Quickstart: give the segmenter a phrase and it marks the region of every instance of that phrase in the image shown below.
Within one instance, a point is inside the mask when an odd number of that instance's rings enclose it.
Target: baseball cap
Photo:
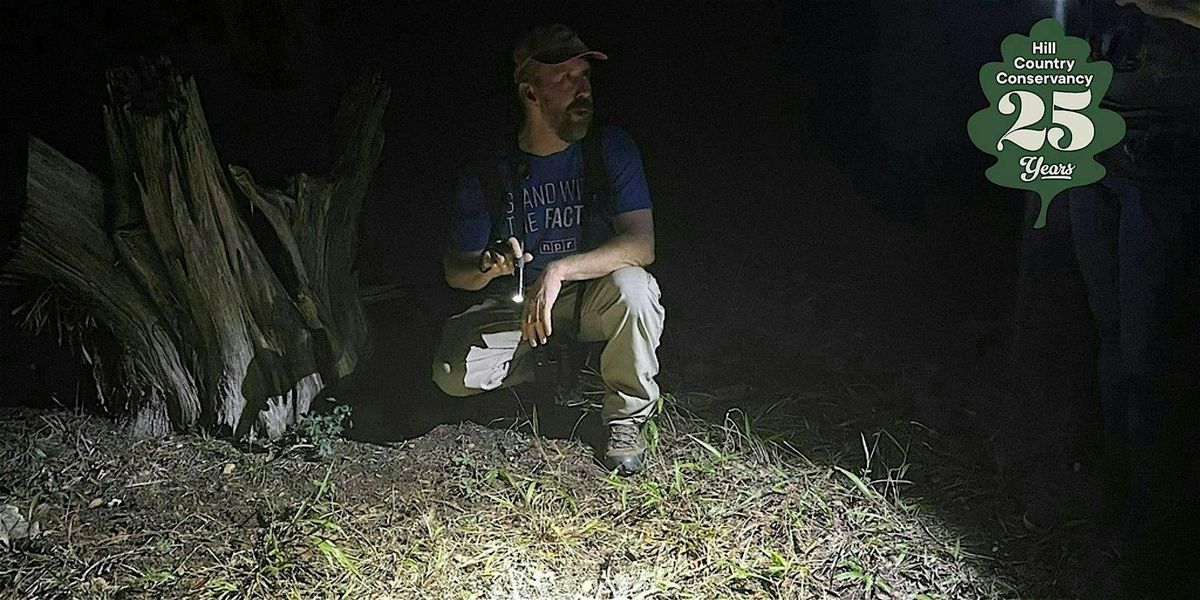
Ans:
[[[517,45],[513,52],[514,69],[513,74],[514,82],[518,82],[521,71],[531,62],[549,65],[559,64],[580,57],[591,57],[603,60],[609,58],[604,53],[589,49],[572,29],[561,23],[547,26],[539,26],[529,31]]]

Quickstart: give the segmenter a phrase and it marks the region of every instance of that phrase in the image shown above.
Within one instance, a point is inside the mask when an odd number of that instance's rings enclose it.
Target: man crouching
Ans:
[[[604,464],[625,476],[642,470],[646,441],[641,428],[654,411],[659,396],[657,351],[665,317],[656,280],[644,268],[655,260],[652,207],[638,148],[628,134],[614,126],[594,126],[589,59],[606,60],[606,54],[588,49],[571,29],[558,25],[533,29],[513,51],[515,84],[524,116],[521,125],[505,147],[462,174],[457,185],[451,248],[443,259],[445,280],[454,288],[481,292],[482,301],[447,321],[433,367],[433,379],[446,394],[464,396],[518,384],[532,379],[535,347],[545,346],[556,332],[566,332],[578,342],[605,342],[599,365],[606,392],[601,415],[610,432]]]

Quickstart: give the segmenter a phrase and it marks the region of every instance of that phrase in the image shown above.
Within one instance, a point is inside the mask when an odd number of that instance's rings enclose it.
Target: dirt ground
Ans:
[[[17,541],[0,559],[0,581],[14,598],[241,597],[537,598],[762,597],[1012,597],[1016,585],[991,558],[974,554],[963,536],[891,484],[774,449],[734,416],[722,429],[671,408],[661,421],[650,475],[625,481],[608,475],[593,462],[591,450],[578,442],[546,439],[471,423],[439,426],[420,438],[386,447],[339,440],[332,458],[308,461],[301,446],[284,447],[264,453],[245,453],[225,442],[195,437],[128,443],[107,420],[42,411],[5,411],[3,460],[11,466],[1,498],[41,525],[38,537]]]

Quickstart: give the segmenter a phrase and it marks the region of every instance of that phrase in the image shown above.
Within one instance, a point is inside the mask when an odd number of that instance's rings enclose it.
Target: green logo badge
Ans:
[[[997,158],[997,163],[985,172],[988,179],[1001,186],[1034,191],[1041,196],[1041,206],[1035,229],[1044,227],[1048,208],[1052,199],[1063,190],[1096,182],[1104,176],[1105,168],[1094,160],[1094,156],[1118,143],[1125,135],[1125,123],[1118,113],[1098,107],[1111,81],[1113,70],[1109,63],[1102,61],[1088,62],[1090,48],[1086,40],[1066,35],[1060,23],[1050,18],[1035,23],[1028,36],[1017,34],[1007,36],[1001,44],[1002,62],[987,63],[980,69],[980,85],[991,105],[970,117],[967,128],[970,138],[977,147]]]

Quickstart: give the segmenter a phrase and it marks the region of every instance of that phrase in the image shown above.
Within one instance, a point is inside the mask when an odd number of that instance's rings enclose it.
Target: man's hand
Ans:
[[[519,241],[514,237],[510,237],[506,240],[499,240],[480,254],[479,263],[479,270],[492,278],[500,276],[513,274],[516,269],[516,257],[523,256],[526,263],[533,259],[532,255],[523,252]]]
[[[531,346],[535,347],[539,344],[546,344],[552,332],[552,312],[553,306],[562,288],[563,279],[559,271],[551,266],[546,268],[526,295],[521,322],[522,339],[528,340]]]
[[[507,240],[499,241],[490,247],[480,251],[449,251],[443,258],[443,269],[446,282],[453,288],[471,291],[480,290],[497,277],[511,275],[515,270],[516,257],[523,251],[520,244],[514,237]],[[526,263],[534,258],[525,252],[524,257]]]

